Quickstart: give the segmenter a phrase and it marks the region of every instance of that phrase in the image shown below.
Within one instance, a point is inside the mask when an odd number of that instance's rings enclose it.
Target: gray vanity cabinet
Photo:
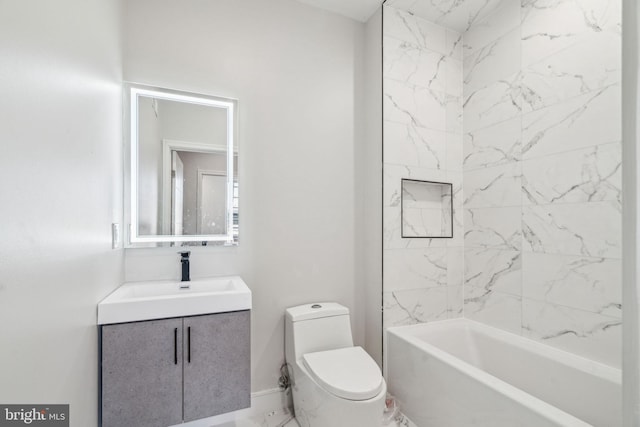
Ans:
[[[101,403],[102,427],[121,427],[125,426],[148,427],[168,426],[182,422],[182,326],[183,320],[179,318],[108,325],[102,326],[101,338],[102,346]]]
[[[234,312],[106,325],[101,326],[101,427],[120,427],[125,426],[148,427],[167,426],[250,407],[250,310]]]
[[[185,347],[184,368],[184,422],[250,407],[250,345],[250,319],[248,311],[234,312],[184,318]],[[215,381],[207,380],[215,377]]]

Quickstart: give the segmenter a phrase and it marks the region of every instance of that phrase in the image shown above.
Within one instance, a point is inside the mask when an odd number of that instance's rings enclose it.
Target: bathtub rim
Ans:
[[[586,373],[621,385],[622,379],[621,370],[556,348],[513,333],[496,328],[466,318],[457,318],[427,323],[392,327],[386,329],[386,333],[394,336],[424,351],[440,361],[463,373],[476,381],[481,382],[495,391],[521,403],[524,407],[541,416],[546,417],[561,426],[582,427],[592,427],[592,425],[506,382],[459,358],[416,336],[415,331],[423,331],[427,329],[440,329],[454,327],[471,329],[500,340],[506,340],[509,344],[548,358],[556,360],[563,364]],[[388,373],[388,339],[385,354],[385,377]]]
[[[506,341],[515,346],[544,357],[551,358],[581,371],[618,384],[622,384],[622,370],[618,368],[558,348],[545,343],[488,325],[471,319],[461,318],[447,319],[427,323],[398,326],[387,328],[387,331],[401,337],[410,336],[416,338],[412,331],[421,331],[427,329],[442,329],[446,327],[468,328],[485,334],[502,341]],[[428,344],[439,350],[436,345]],[[421,342],[426,342],[418,338],[416,339]],[[446,355],[452,356],[445,351]]]

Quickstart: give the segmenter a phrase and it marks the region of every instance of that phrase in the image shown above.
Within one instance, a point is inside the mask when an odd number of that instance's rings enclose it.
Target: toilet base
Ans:
[[[300,427],[381,427],[383,414],[385,406],[386,388],[386,383],[383,383],[383,388],[379,394],[370,399],[362,401],[354,401],[340,398],[328,392],[319,386],[309,375],[305,367],[298,364],[295,368],[295,383],[292,387],[295,417]]]

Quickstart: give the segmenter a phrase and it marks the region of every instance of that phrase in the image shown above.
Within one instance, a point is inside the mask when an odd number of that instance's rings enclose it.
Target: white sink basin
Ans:
[[[118,288],[98,304],[98,324],[108,324],[215,313],[244,310],[251,309],[251,291],[240,277],[236,276],[195,279],[187,283],[191,286],[187,289],[180,289],[181,281],[155,281],[126,283]]]

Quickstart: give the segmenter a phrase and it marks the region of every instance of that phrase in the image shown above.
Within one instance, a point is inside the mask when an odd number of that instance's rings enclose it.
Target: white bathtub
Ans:
[[[387,332],[386,367],[389,392],[397,397],[402,412],[419,427],[523,427],[576,426],[617,427],[622,426],[621,371],[519,336],[465,319],[455,319],[434,323],[390,328]]]

